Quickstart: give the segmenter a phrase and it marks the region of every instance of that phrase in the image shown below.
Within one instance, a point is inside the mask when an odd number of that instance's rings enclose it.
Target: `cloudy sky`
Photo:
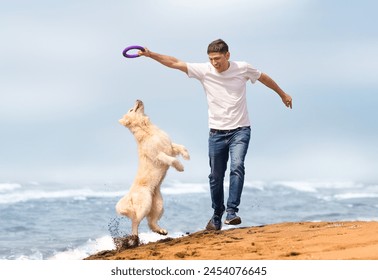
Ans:
[[[74,1],[20,0],[0,1],[0,182],[23,182],[38,181],[102,183],[132,181],[137,165],[136,144],[130,132],[116,121],[139,99],[145,102],[145,110],[155,124],[167,132],[174,142],[186,145],[191,154],[191,162],[184,162],[186,169],[182,174],[170,169],[168,180],[207,182],[208,169],[207,146],[208,131],[206,98],[199,82],[178,71],[166,68],[147,58],[125,59],[121,51],[128,45],[139,44],[157,52],[168,54],[189,62],[207,62],[206,47],[212,40],[222,38],[230,45],[231,60],[244,60],[271,76],[286,91],[293,97],[293,110],[287,109],[276,94],[259,83],[247,85],[250,117],[253,123],[251,142],[247,160],[247,180],[304,180],[378,182],[378,34],[376,13],[378,6],[377,1],[275,0],[216,0],[182,0],[111,1],[89,0]]]

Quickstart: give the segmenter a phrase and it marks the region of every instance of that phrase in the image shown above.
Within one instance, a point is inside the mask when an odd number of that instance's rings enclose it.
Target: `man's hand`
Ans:
[[[282,97],[282,100],[286,107],[287,107],[291,109],[292,109],[292,100],[291,96],[285,93]]]
[[[138,55],[141,56],[151,57],[151,52],[145,47],[144,46],[144,51],[140,50],[138,51]]]
[[[258,80],[266,86],[275,91],[281,98],[286,107],[292,108],[292,100],[291,96],[285,93],[277,84],[272,78],[265,73],[261,73],[261,75],[259,79]]]

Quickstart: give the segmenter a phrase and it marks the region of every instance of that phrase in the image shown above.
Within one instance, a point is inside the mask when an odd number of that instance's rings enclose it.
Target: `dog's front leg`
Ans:
[[[189,160],[190,158],[190,156],[186,148],[185,147],[185,146],[174,143],[172,143],[172,147],[175,155],[181,154],[185,160]]]
[[[184,168],[180,161],[174,157],[170,156],[163,152],[159,152],[158,156],[157,154],[157,159],[161,162],[167,165],[172,166],[178,171],[182,172],[183,170],[184,172]]]

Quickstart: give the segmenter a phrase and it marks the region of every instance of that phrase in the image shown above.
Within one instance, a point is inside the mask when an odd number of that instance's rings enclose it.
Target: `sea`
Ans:
[[[129,186],[121,184],[70,184],[30,182],[26,183],[14,182],[0,183],[0,260],[79,260],[103,250],[111,250],[115,248],[113,241],[115,225],[117,234],[126,235],[131,232],[131,224],[129,220],[116,214],[115,205],[120,198],[127,193]],[[254,181],[245,183],[239,213],[242,219],[241,227],[257,226],[285,222],[322,221],[378,221],[378,184],[351,182],[275,181],[271,182]],[[212,214],[208,183],[165,181],[162,186],[165,212],[159,224],[169,231],[168,237],[176,238],[204,229]],[[166,238],[150,231],[144,219],[139,228],[142,244]],[[224,230],[235,226],[224,226]],[[225,186],[227,199],[228,187]]]

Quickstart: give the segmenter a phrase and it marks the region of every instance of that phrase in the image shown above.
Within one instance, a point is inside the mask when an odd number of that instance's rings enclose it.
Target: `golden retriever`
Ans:
[[[162,216],[163,212],[163,201],[160,189],[161,184],[170,166],[174,167],[178,171],[182,172],[184,168],[180,161],[175,156],[182,155],[184,159],[189,160],[190,156],[187,150],[184,146],[172,143],[168,135],[163,131],[151,123],[150,119],[144,112],[144,105],[142,101],[137,100],[134,107],[129,110],[118,122],[128,128],[134,136],[136,140],[138,148],[139,163],[136,177],[129,191],[116,205],[116,210],[118,214],[126,216],[132,221],[132,236],[138,237],[138,227],[143,218],[147,217],[149,227],[153,231],[164,236],[169,232],[159,226],[157,222]]]

